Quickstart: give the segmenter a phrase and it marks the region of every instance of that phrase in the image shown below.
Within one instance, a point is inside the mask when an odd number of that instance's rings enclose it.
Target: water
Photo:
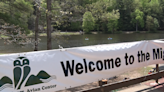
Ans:
[[[160,33],[147,33],[139,34],[135,33],[137,34],[91,34],[79,35],[65,36],[61,36],[57,38],[52,37],[52,47],[53,49],[57,49],[59,48],[58,45],[60,45],[65,48],[78,47],[83,46],[94,45],[103,44],[107,44],[123,42],[129,42],[136,41],[147,40],[160,39],[164,39],[164,34]],[[22,47],[15,45],[9,44],[11,45],[4,45],[4,44],[3,40],[0,40],[0,53],[11,53],[24,52],[33,51],[34,48],[32,44],[31,46],[30,44],[23,47]],[[41,40],[39,44],[39,50],[46,50],[47,46],[46,40],[47,41],[46,37],[39,37]],[[113,39],[108,39],[109,37]],[[88,38],[88,40],[85,39]]]

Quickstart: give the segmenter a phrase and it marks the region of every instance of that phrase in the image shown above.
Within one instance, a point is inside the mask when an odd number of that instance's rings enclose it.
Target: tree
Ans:
[[[112,0],[99,0],[91,4],[88,4],[86,7],[88,8],[86,10],[91,12],[95,20],[95,25],[96,25],[94,29],[95,30],[97,30],[99,32],[105,32],[103,33],[107,32],[108,29],[106,24],[108,23],[108,16],[107,16],[109,11],[110,13],[113,9],[112,4],[113,4]]]
[[[35,41],[34,45],[35,43],[34,47],[34,51],[38,51],[38,31],[39,29],[38,28],[39,22],[40,10],[39,11],[40,7],[39,9],[40,5],[40,1],[39,0],[34,2],[36,3],[35,10],[36,15],[35,24]]]
[[[47,20],[47,50],[52,49],[51,35],[51,0],[47,0],[47,14],[46,12]]]
[[[124,31],[129,30],[133,30],[134,29],[132,24],[131,21],[131,15],[132,11],[134,11],[135,10],[137,6],[135,0],[115,0],[114,6],[116,7],[113,9],[117,10],[118,8],[120,15],[120,19],[119,17],[118,24],[119,30],[123,30]]]
[[[83,19],[78,17],[82,15],[83,14],[79,15],[77,12],[81,11],[81,7],[79,7],[75,4],[79,1],[77,0],[66,0],[68,1],[62,0],[56,0],[58,1],[53,0],[51,1],[45,0],[40,1],[42,2],[40,6],[39,6],[41,13],[41,17],[39,18],[43,18],[41,20],[43,19],[44,21],[45,14],[46,12],[46,17],[47,23],[45,23],[43,21],[42,25],[45,26],[47,24],[47,27],[44,28],[47,28],[47,49],[51,49],[52,48],[51,37],[51,32],[53,27],[54,30],[52,31],[57,31],[58,33],[59,28],[63,28],[63,29],[67,27],[71,24],[73,24],[73,22],[77,23],[76,19],[82,20]],[[82,23],[77,22],[80,24]]]
[[[95,23],[94,17],[93,17],[91,12],[88,11],[84,13],[83,18],[83,22],[82,26],[85,33],[89,33],[94,29]]]
[[[25,29],[27,33],[29,32],[27,23],[29,16],[29,15],[33,13],[33,8],[31,7],[33,7],[30,1],[20,0],[6,0],[4,1],[0,1],[0,14],[1,12],[0,16],[3,16],[1,17],[0,18],[2,19],[6,22],[4,23],[11,23],[9,24],[19,25],[20,27]]]
[[[159,5],[161,10],[159,16],[157,18],[159,22],[159,25],[160,29],[164,29],[164,25],[163,27],[164,23],[164,15],[163,17],[164,13],[164,0],[159,0]]]
[[[143,12],[138,9],[136,9],[135,12],[134,12],[131,14],[132,18],[132,23],[136,23],[136,31],[138,31],[138,25],[139,25],[143,28],[144,27],[144,23],[143,16],[144,16]]]
[[[85,10],[84,7],[83,7],[78,4],[82,1],[78,0],[61,0],[59,1],[53,2],[52,9],[53,7],[52,12],[52,22],[53,26],[55,29],[56,30],[74,30],[76,29],[76,31],[80,29],[81,29],[82,20],[83,18],[82,19],[84,12],[85,14]],[[76,24],[77,25],[75,29],[75,27],[72,26]]]
[[[157,19],[152,17],[153,16],[147,16],[146,23],[146,29],[147,27],[148,31],[152,31],[152,32],[156,31],[159,26],[158,20]]]
[[[23,46],[25,45],[33,42],[33,40],[28,38],[27,35],[29,33],[28,24],[27,22],[29,17],[33,12],[33,7],[31,1],[21,0],[2,0],[4,1],[0,1],[0,20],[4,22],[1,22],[2,27],[0,29],[1,29],[1,33],[0,34],[2,34],[1,37],[3,40],[4,38],[5,44],[15,43],[13,44],[20,44],[18,45]]]
[[[148,31],[154,30],[153,29],[153,24],[154,26],[153,21],[154,23],[153,17],[149,16],[147,16],[146,21],[146,27]]]
[[[119,12],[117,11],[119,10],[114,10],[110,13],[108,13],[108,24],[107,25],[108,29],[108,33],[114,33],[114,31],[116,31],[118,27],[118,20],[120,16]]]
[[[1,30],[0,35],[3,35],[1,37],[4,41],[5,46],[7,44],[13,44],[21,46],[23,46],[27,44],[31,43],[34,41],[32,39],[28,38],[25,30],[18,26],[12,25],[10,25],[6,23],[1,27]]]

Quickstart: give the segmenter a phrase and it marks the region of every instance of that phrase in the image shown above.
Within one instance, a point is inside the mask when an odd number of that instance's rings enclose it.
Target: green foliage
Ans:
[[[113,19],[109,19],[108,28],[108,33],[115,33],[113,32],[117,30],[117,27],[118,21]]]
[[[146,21],[146,27],[148,30],[149,31],[154,31],[154,27],[153,27],[154,25],[153,21],[154,23],[154,21],[152,16],[147,16]]]
[[[27,38],[26,32],[28,32],[22,29],[18,26],[5,24],[5,25],[2,26],[3,29],[1,30],[0,35],[1,35],[0,38],[3,38],[4,39],[4,43],[5,45],[8,44],[17,44],[21,46],[23,46],[27,44],[31,43],[32,40],[29,38]]]
[[[88,6],[86,10],[88,11],[92,11],[91,12],[95,20],[95,25],[96,25],[94,29],[96,31],[105,33],[108,32],[108,26],[107,28],[108,20],[108,16],[109,14],[107,13],[112,12],[113,8],[112,3],[113,5],[113,1],[111,0],[97,0],[97,2],[95,2],[89,5]]]
[[[156,32],[157,28],[159,28],[159,23],[157,19],[155,17],[154,20],[154,27]]]
[[[152,32],[156,31],[159,26],[158,20],[157,19],[152,17],[153,16],[147,16],[146,23],[146,29],[147,27],[148,31],[152,31]]]
[[[142,29],[144,26],[144,18],[143,20],[144,13],[138,9],[136,9],[135,12],[131,13],[132,20],[131,21],[131,22],[136,24],[136,31],[138,31],[138,25],[141,26]]]
[[[115,33],[113,32],[117,30],[117,28],[118,20],[110,19],[109,18],[108,27],[108,33]]]
[[[28,34],[28,29],[33,30],[35,26],[34,26],[36,14],[37,13],[33,11],[37,8],[39,9],[40,13],[39,18],[40,16],[39,24],[43,27],[47,26],[46,25],[46,14],[48,14],[52,15],[52,25],[55,30],[59,30],[64,31],[64,30],[71,31],[78,31],[82,29],[87,33],[91,32],[92,30],[103,33],[117,33],[117,30],[127,31],[141,30],[145,30],[145,29],[153,31],[154,30],[160,29],[164,29],[163,24],[164,26],[164,0],[56,0],[58,1],[52,0],[52,10],[51,12],[47,11],[47,4],[46,0],[37,0],[35,1],[39,1],[39,4],[38,4],[34,2],[35,0],[1,0],[0,3],[0,23],[1,25],[5,23],[7,23],[17,25],[22,28],[26,30]],[[86,24],[90,22],[92,23],[90,24]],[[86,20],[91,19],[88,21]],[[87,18],[90,17],[92,18]]]
[[[27,25],[28,23],[28,29],[30,30],[34,30],[35,24],[34,25],[35,21],[35,16],[33,15],[29,17],[28,20]]]
[[[131,13],[133,10],[134,12],[137,6],[135,1],[137,0],[115,0],[115,5],[114,5],[116,10],[117,9],[118,9],[120,14],[120,19],[119,17],[118,24],[119,30],[123,30],[124,31],[129,30],[133,30],[134,28],[133,29],[133,24],[131,22]]]
[[[26,0],[17,0],[13,3],[13,7],[17,9],[15,10],[17,10],[21,11],[25,13],[29,13],[33,12],[33,7],[31,3],[29,2],[24,1]]]
[[[84,13],[83,18],[83,25],[82,23],[83,30],[85,33],[89,33],[94,29],[95,23],[94,17],[93,17],[91,12],[88,11]]]
[[[71,26],[70,24],[71,29],[69,30],[75,31],[79,31],[81,28],[81,24],[78,20],[77,22],[71,22]]]
[[[144,23],[143,16],[144,16],[143,12],[138,9],[136,9],[135,12],[134,12],[131,14],[133,18],[132,21],[133,23],[137,23],[140,24],[141,27],[144,27]]]
[[[22,0],[12,0],[7,2],[0,2],[1,3],[0,6],[1,6],[0,13],[0,17],[1,15],[0,19],[1,19],[5,22],[2,24],[7,23],[8,23],[12,25],[12,24],[17,25],[27,31],[26,33],[28,33],[28,23],[27,25],[28,19],[30,14],[33,13],[33,8],[32,4],[28,1]]]
[[[118,20],[120,16],[120,15],[117,9],[116,11],[114,10],[110,13],[108,13],[108,24],[107,25],[108,29],[108,33],[115,33],[116,29],[117,31],[118,25]]]

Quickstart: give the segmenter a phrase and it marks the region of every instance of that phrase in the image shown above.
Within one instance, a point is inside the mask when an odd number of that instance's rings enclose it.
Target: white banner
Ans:
[[[109,78],[117,75],[124,72],[137,68],[142,67],[153,64],[162,63],[164,62],[164,42],[159,40],[153,40],[151,41],[143,41],[123,43],[111,44],[99,45],[82,47],[74,48],[63,49],[31,52],[15,54],[1,55],[0,58],[0,92],[52,92],[72,87],[78,86],[96,81],[100,80],[103,78]]]

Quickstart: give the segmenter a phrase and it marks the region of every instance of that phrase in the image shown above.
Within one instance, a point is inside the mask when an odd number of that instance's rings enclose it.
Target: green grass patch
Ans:
[[[0,37],[5,38],[9,38],[9,36],[1,35],[0,36]]]

